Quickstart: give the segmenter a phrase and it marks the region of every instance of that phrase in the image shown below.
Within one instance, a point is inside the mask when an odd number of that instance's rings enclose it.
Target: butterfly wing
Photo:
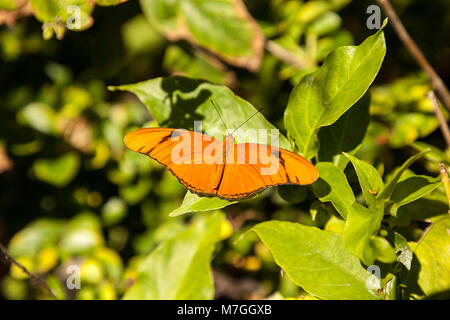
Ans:
[[[304,158],[290,151],[260,144],[243,143],[233,145],[233,153],[224,159],[223,142],[216,140],[212,137],[198,133],[181,129],[159,128],[145,128],[128,133],[125,138],[125,144],[132,150],[149,156],[167,167],[176,178],[189,190],[198,194],[208,196],[217,196],[229,200],[235,200],[248,198],[268,187],[273,186],[287,184],[307,185],[313,183],[318,177],[318,171],[311,163]],[[181,142],[192,141],[187,145]]]
[[[227,161],[217,195],[228,200],[235,200],[248,198],[268,187],[272,186],[288,184],[301,185],[307,185],[312,183],[318,179],[318,171],[315,166],[304,158],[292,152],[282,149],[260,144],[248,143],[234,144],[233,161]]]
[[[214,196],[218,193],[216,187],[220,180],[224,165],[219,163],[216,158],[220,158],[220,154],[216,154],[214,150],[222,150],[222,142],[216,140],[212,137],[195,132],[180,129],[162,128],[144,128],[128,133],[125,137],[125,143],[129,149],[149,156],[168,168],[175,177],[189,190],[202,195],[210,196]],[[212,150],[209,157],[203,152],[207,148]]]

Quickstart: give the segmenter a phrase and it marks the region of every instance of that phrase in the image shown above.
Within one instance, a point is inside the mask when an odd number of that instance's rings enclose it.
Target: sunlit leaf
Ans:
[[[412,247],[420,265],[418,272],[418,283],[420,287],[427,296],[437,295],[441,298],[446,299],[450,298],[450,236],[449,232],[450,228],[450,216],[446,215],[441,218],[436,218],[430,228],[425,233],[420,241],[415,244],[411,244]]]
[[[322,66],[316,71],[303,77],[291,93],[285,113],[285,127],[293,138],[300,153],[308,159],[316,155],[319,149],[319,143],[316,138],[317,132],[321,127],[331,125],[362,97],[374,79],[381,65],[386,51],[384,35],[381,29],[376,34],[368,38],[359,46],[353,47],[349,46],[339,48],[329,55]]]
[[[184,231],[165,241],[147,257],[145,261],[140,265],[137,279],[133,286],[125,293],[124,299],[213,299],[214,289],[210,265],[210,260],[215,244],[219,240],[221,224],[224,218],[223,214],[217,213],[213,215],[200,217],[196,222]]]
[[[370,290],[365,287],[370,274],[363,269],[358,259],[345,249],[342,237],[335,233],[324,231],[314,227],[310,227],[295,223],[276,221],[271,221],[258,224],[253,229],[272,253],[276,262],[289,276],[295,283],[311,294],[323,299],[377,299],[376,295]]]
[[[229,89],[224,86],[212,84],[208,82],[179,76],[172,77],[157,78],[133,84],[109,87],[112,90],[124,90],[134,92],[148,109],[159,125],[163,127],[182,128],[190,130],[194,130],[194,121],[201,121],[201,129],[208,134],[222,140],[226,135],[226,128],[232,130],[241,125],[258,111],[248,102],[237,96]],[[285,137],[259,113],[252,118],[233,134],[237,142],[257,142],[267,138],[267,144],[272,144],[277,140],[281,148],[290,150],[291,145]],[[257,131],[261,129],[268,130],[262,135]],[[216,105],[218,110],[217,112],[211,102],[211,98]],[[225,124],[222,123],[218,111],[224,119]]]

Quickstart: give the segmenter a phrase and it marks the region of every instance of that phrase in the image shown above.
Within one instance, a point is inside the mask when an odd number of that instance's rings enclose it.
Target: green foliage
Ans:
[[[447,277],[441,275],[448,275],[450,270],[449,255],[450,251],[448,238],[449,236],[450,220],[449,216],[436,217],[433,222],[420,241],[413,244],[412,248],[417,259],[413,262],[416,263],[414,272],[418,272],[418,284],[425,296],[441,295],[439,297],[448,299],[450,296],[450,285]],[[420,269],[418,266],[420,263]]]
[[[381,65],[386,51],[384,36],[381,28],[376,34],[366,39],[359,47],[340,47],[327,57],[324,63],[317,71],[302,78],[290,95],[289,102],[285,112],[285,124],[296,144],[300,154],[309,159],[318,154],[319,146],[316,136],[317,132],[321,127],[331,125],[355,103],[362,97],[374,79]]]
[[[184,39],[212,51],[234,65],[246,67],[253,70],[258,68],[261,60],[264,40],[262,33],[258,25],[248,13],[244,5],[240,0],[236,1],[231,0],[215,2],[204,0],[199,1],[185,0],[175,2],[163,0],[141,0],[142,9],[149,21],[170,40]]]
[[[370,275],[362,268],[358,259],[345,249],[342,236],[315,228],[287,222],[270,221],[259,224],[253,229],[272,252],[276,263],[284,270],[295,283],[310,293],[322,299],[375,299],[376,295],[366,288],[366,282]]]
[[[355,0],[291,1],[225,0],[221,1],[121,0],[30,0],[31,12],[17,6],[17,1],[0,1],[0,11],[9,27],[0,29],[0,79],[4,79],[0,88],[0,178],[5,186],[0,194],[0,225],[9,239],[8,253],[29,270],[43,277],[58,299],[245,299],[249,298],[306,299],[449,299],[450,286],[448,198],[439,176],[439,163],[450,166],[449,148],[445,148],[430,101],[425,97],[430,85],[425,75],[412,71],[411,62],[395,41],[389,41],[386,62],[382,67],[386,52],[384,34],[393,32],[388,28],[372,32],[356,22],[362,14]],[[167,169],[145,156],[126,149],[123,141],[125,134],[138,128],[160,126],[193,130],[200,119],[202,132],[222,140],[227,130],[245,124],[233,134],[237,142],[256,142],[279,146],[307,157],[319,169],[319,179],[310,186],[279,186],[244,201],[230,201],[189,193]],[[1,297],[12,299],[50,299],[44,290],[34,287],[20,269],[12,265],[0,282]],[[69,266],[79,266],[81,289],[68,290]],[[440,6],[440,29],[447,30],[448,6]],[[74,5],[80,9],[80,25],[74,28]],[[439,41],[428,52],[444,52]],[[445,74],[445,59],[439,58],[432,62],[442,61],[440,73]],[[380,279],[370,272],[373,267],[380,267]],[[417,9],[413,3],[404,5],[404,16],[408,16],[408,7]],[[255,289],[247,293],[245,282]],[[269,134],[260,135],[259,129],[269,130]],[[33,24],[31,14],[42,24]],[[352,34],[343,26],[352,26]]]
[[[145,259],[139,264],[137,278],[135,283],[125,294],[124,299],[212,299],[214,290],[212,276],[209,263],[215,243],[220,240],[220,230],[223,219],[223,214],[216,213],[206,217],[201,217],[186,230],[178,233],[173,237],[166,240]]]

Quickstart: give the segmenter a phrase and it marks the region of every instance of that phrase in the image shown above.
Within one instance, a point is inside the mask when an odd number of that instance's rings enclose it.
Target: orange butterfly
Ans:
[[[128,133],[125,137],[125,143],[129,149],[149,156],[168,168],[171,172],[188,190],[203,196],[215,196],[228,200],[236,200],[248,198],[271,186],[292,184],[297,185],[306,185],[311,184],[318,179],[318,171],[315,166],[304,158],[292,152],[263,144],[249,143],[234,144],[234,137],[229,133],[224,141],[217,140],[213,137],[196,132],[181,129],[161,128],[145,128]]]

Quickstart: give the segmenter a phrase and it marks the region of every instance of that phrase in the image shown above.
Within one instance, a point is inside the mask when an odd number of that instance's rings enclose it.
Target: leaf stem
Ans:
[[[415,42],[410,36],[401,21],[391,4],[389,0],[376,0],[383,8],[386,14],[389,18],[398,36],[401,40],[407,49],[416,61],[421,68],[425,71],[429,78],[432,85],[439,95],[443,102],[446,107],[450,110],[450,94],[447,88],[442,80],[437,73],[429,63],[424,55]]]

